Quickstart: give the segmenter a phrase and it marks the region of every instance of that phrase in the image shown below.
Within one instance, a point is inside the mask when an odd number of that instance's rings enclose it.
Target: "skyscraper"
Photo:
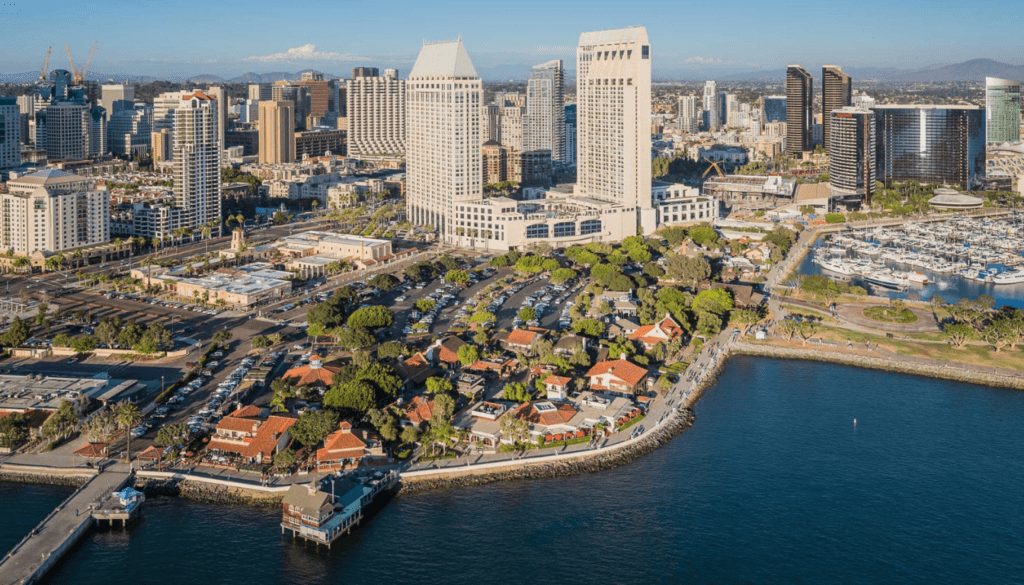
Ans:
[[[268,100],[259,102],[259,146],[258,159],[260,163],[290,163],[295,161],[294,103],[287,101]]]
[[[15,98],[0,97],[0,169],[18,167],[21,163],[21,143],[22,115]]]
[[[356,68],[352,72],[371,73],[375,75],[353,75],[347,86],[348,138],[348,155],[355,156],[405,155],[406,106],[406,82],[399,79],[397,70],[387,69],[383,78],[376,75],[377,68]]]
[[[678,98],[678,124],[680,131],[688,133],[694,133],[697,131],[698,121],[696,98],[695,96],[682,96]]]
[[[829,114],[832,140],[829,173],[830,178],[831,196],[849,203],[855,200],[867,206],[874,192],[876,179],[876,129],[874,113],[869,110],[851,107],[832,110]]]
[[[507,102],[504,106],[499,108],[500,115],[499,120],[499,130],[500,142],[502,145],[517,151],[524,151],[524,124],[526,112],[526,106],[512,105]]]
[[[527,88],[527,107],[523,146],[524,151],[534,151],[545,150],[550,151],[552,163],[562,164],[565,160],[564,119],[564,79],[563,64],[561,60],[553,60],[533,67]]]
[[[108,152],[107,143],[107,117],[106,110],[99,106],[90,106],[89,157],[95,157],[103,155]]]
[[[924,183],[937,183],[951,185],[966,189],[976,189],[980,184],[985,166],[985,110],[976,106],[918,105],[880,105],[873,108],[876,123],[877,156],[876,169],[879,179],[885,182],[914,180]]]
[[[565,141],[565,145],[566,157],[565,164],[573,166],[577,163],[577,108],[576,104],[569,104],[564,107]]]
[[[787,101],[786,96],[766,96],[762,99],[763,121],[764,124],[775,122],[787,122]]]
[[[353,67],[351,74],[352,79],[355,79],[363,77],[379,77],[379,72],[378,68],[372,67]]]
[[[248,89],[248,99],[260,101],[272,99],[272,89],[269,84],[261,83],[249,84]]]
[[[134,105],[131,109],[122,109],[111,115],[108,124],[108,148],[116,156],[143,156],[150,150],[151,140],[151,131],[152,105],[139,103]]]
[[[123,84],[103,84],[101,87],[101,97],[99,105],[105,108],[109,116],[113,116],[116,112],[114,106],[114,102],[121,101],[134,102],[135,98],[134,90],[134,86]]]
[[[720,126],[721,115],[716,81],[709,80],[705,82],[703,97],[703,103],[704,111],[707,112],[708,130],[712,131],[716,129]]]
[[[222,150],[225,144],[225,134],[227,126],[227,112],[229,105],[230,95],[225,87],[218,86],[214,86],[209,88],[206,94],[214,99],[217,111],[217,139]]]
[[[221,188],[220,165],[222,150],[218,141],[218,113],[215,99],[199,91],[180,97],[180,102],[174,114],[173,153],[174,170],[173,175],[175,206],[181,210],[182,226],[189,229],[208,224],[215,225],[215,233],[219,233],[221,221]]]
[[[852,104],[852,86],[851,77],[842,71],[841,67],[834,65],[825,65],[822,67],[823,145],[825,150],[830,152],[830,124],[831,118],[830,113],[834,110],[847,107]]]
[[[45,149],[49,160],[79,161],[88,158],[92,147],[91,132],[93,125],[90,106],[86,102],[74,101],[56,101],[46,107],[37,117],[37,132],[45,137]],[[44,128],[38,128],[41,121]]]
[[[406,88],[406,112],[407,186],[408,215],[414,224],[435,226],[442,241],[453,242],[453,202],[476,200],[482,196],[482,166],[480,108],[482,101],[482,84],[465,47],[460,40],[424,44],[410,73]]]
[[[646,235],[654,231],[656,220],[651,194],[651,144],[650,123],[651,101],[651,49],[645,27],[631,27],[623,29],[581,33],[577,53],[577,128],[578,138],[577,191],[590,198],[619,204],[637,212],[637,223]]]
[[[1020,141],[1021,82],[991,77],[986,77],[986,143],[1015,142]]]
[[[787,69],[786,85],[787,95],[787,128],[786,155],[798,155],[813,148],[813,76],[799,65],[790,65]]]

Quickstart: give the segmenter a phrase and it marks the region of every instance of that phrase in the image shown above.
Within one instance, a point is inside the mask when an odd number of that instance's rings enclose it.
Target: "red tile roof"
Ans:
[[[640,383],[648,373],[646,369],[634,364],[623,358],[620,359],[598,362],[585,374],[589,378],[606,374],[610,374],[615,377],[633,386]]]
[[[150,446],[142,452],[137,455],[137,459],[147,459],[158,460],[162,457],[164,453],[164,449],[154,446]]]
[[[254,418],[262,415],[262,410],[260,407],[253,405],[248,405],[238,409],[227,416],[242,418]]]
[[[88,458],[99,458],[106,457],[107,453],[108,444],[100,442],[89,442],[73,452],[76,455]]]
[[[367,444],[353,432],[351,424],[343,420],[339,425],[339,430],[333,432],[325,438],[325,447],[317,450],[316,458],[318,462],[329,461],[362,456]]]
[[[217,423],[217,431],[223,430],[236,432],[255,433],[256,429],[260,423],[259,419],[255,417],[240,417],[233,415],[229,415]]]
[[[288,380],[293,384],[297,386],[312,386],[316,385],[331,386],[333,382],[333,375],[340,371],[341,367],[323,365],[319,367],[314,367],[310,364],[290,369],[283,374],[283,379]]]
[[[543,412],[538,411],[533,403],[525,403],[515,411],[514,416],[534,424],[538,424],[546,426],[565,424],[575,416],[576,410],[571,404],[557,404],[555,410],[551,411]]]
[[[532,343],[534,339],[538,337],[539,333],[523,329],[517,329],[510,332],[506,340],[506,344],[524,347],[529,347]]]
[[[430,420],[433,414],[435,403],[433,400],[427,400],[420,396],[416,396],[410,402],[405,411],[405,417],[411,422],[417,425]]]
[[[666,315],[664,319],[655,324],[642,326],[629,336],[629,339],[639,341],[646,346],[652,346],[663,341],[675,339],[682,336],[685,332],[682,328],[670,315]]]
[[[438,359],[446,363],[453,364],[459,362],[457,352],[459,348],[466,344],[464,341],[456,337],[449,336],[442,341],[439,347]]]
[[[563,377],[555,375],[550,375],[541,382],[547,385],[547,384],[551,384],[561,386],[565,386],[571,382],[571,378],[567,377]]]

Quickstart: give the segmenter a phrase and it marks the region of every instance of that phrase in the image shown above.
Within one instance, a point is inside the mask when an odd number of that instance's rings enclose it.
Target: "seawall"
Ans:
[[[275,508],[280,506],[284,495],[290,486],[268,487],[210,478],[192,477],[180,474],[164,472],[141,471],[136,474],[134,487],[150,495],[161,495],[179,497],[193,502],[226,505],[242,505],[263,508]]]

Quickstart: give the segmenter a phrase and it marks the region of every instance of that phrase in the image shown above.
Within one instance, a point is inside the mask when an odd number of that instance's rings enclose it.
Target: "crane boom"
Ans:
[[[75,69],[71,52],[67,43],[65,45],[67,56],[69,60],[69,64],[74,82],[77,83],[78,74]]]
[[[52,46],[48,46],[43,68],[40,71],[40,81],[46,81],[46,76],[48,72],[48,65],[52,48]]]
[[[91,63],[92,58],[98,44],[98,41],[95,41],[91,49],[85,68],[81,71],[81,76],[84,81],[85,76],[86,76]]]

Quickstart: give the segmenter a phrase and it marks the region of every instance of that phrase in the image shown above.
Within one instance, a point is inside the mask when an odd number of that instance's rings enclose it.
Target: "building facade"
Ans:
[[[823,116],[822,143],[825,150],[830,152],[830,124],[832,111],[850,106],[852,102],[852,84],[851,77],[838,66],[834,65],[823,65],[822,70],[822,92]]]
[[[405,154],[406,112],[406,82],[399,79],[397,70],[387,70],[384,78],[376,75],[377,68],[356,68],[362,73],[374,73],[356,76],[347,84],[348,140],[348,152],[353,156],[401,156]]]
[[[566,157],[565,164],[568,166],[575,166],[577,161],[577,108],[576,104],[565,105],[564,111],[565,141],[565,147]]]
[[[869,110],[851,107],[832,110],[829,115],[832,135],[832,143],[829,172],[831,196],[847,203],[858,202],[865,206],[869,204],[875,190],[876,174],[876,129],[874,113]]]
[[[482,98],[481,81],[461,40],[424,44],[408,79],[406,90],[407,201],[409,218],[414,224],[435,226],[442,241],[452,242],[451,220],[455,202],[479,199],[482,195],[480,109]]]
[[[182,227],[190,229],[210,224],[219,235],[221,223],[221,178],[220,173],[221,147],[218,141],[216,100],[201,92],[196,92],[182,96],[174,115],[173,151],[175,205],[182,210]]]
[[[144,156],[150,151],[152,129],[151,125],[152,109],[150,105],[140,103],[129,109],[122,109],[111,115],[108,125],[108,144],[109,150],[113,155],[127,157]]]
[[[565,162],[564,115],[564,79],[563,64],[561,60],[554,60],[533,67],[527,87],[527,108],[523,144],[523,151],[549,151],[552,163],[559,164]]]
[[[259,102],[259,143],[258,154],[260,163],[290,163],[295,161],[296,157],[295,146],[294,117],[295,113],[293,101],[284,101],[269,100]]]
[[[678,98],[678,126],[680,131],[686,133],[697,133],[699,125],[699,118],[697,108],[697,101],[695,96],[682,96]]]
[[[22,114],[15,98],[0,97],[0,169],[17,167],[21,164],[22,120]]]
[[[762,98],[762,120],[763,124],[778,122],[786,123],[787,119],[787,100],[786,96],[766,96]]]
[[[94,180],[53,169],[48,169],[7,182],[8,192],[0,195],[0,248],[25,257],[41,252],[44,256],[109,242],[109,198],[107,190],[97,188]]]
[[[93,126],[91,107],[86,102],[72,101],[57,101],[47,106],[37,119],[37,132],[45,134],[45,148],[48,160],[77,161],[87,159],[92,149],[91,134]],[[44,126],[43,130],[38,130],[40,123]]]
[[[991,77],[986,77],[986,143],[1016,142],[1020,140],[1021,82]]]
[[[707,120],[707,131],[715,131],[720,125],[721,116],[716,82],[708,79],[705,83],[703,94],[703,105]]]
[[[786,116],[787,130],[786,155],[798,156],[803,152],[813,150],[813,76],[806,70],[799,65],[790,65],[787,69],[786,85],[787,95]]]
[[[879,180],[885,182],[914,180],[924,183],[939,183],[972,190],[980,186],[985,166],[985,110],[976,106],[918,105],[879,105],[872,109],[875,115],[877,148],[876,172]]]

